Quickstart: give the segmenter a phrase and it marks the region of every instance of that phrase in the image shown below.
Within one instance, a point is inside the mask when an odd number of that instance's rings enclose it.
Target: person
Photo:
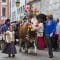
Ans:
[[[39,21],[36,26],[37,32],[37,37],[38,41],[37,39],[38,45],[38,49],[41,50],[39,49],[44,49],[44,43],[43,34],[44,26],[42,20],[43,19],[40,19],[40,23]]]
[[[4,38],[5,33],[8,29],[10,25],[10,19],[6,19],[5,23],[3,24],[1,28],[2,30],[3,36],[3,40],[5,40],[5,36]]]
[[[59,52],[60,44],[60,22],[58,18],[57,20],[57,24],[56,29],[57,41],[58,45],[57,43],[57,46]]]
[[[5,24],[3,24],[2,28],[2,32],[6,32],[7,31],[9,26],[10,26],[10,19],[6,19]]]
[[[54,34],[51,38],[52,40],[52,46],[54,50],[54,51],[58,52],[59,50],[58,39],[58,35],[56,34],[56,30]],[[55,24],[56,24],[56,28],[55,26],[56,29],[58,22],[58,18]]]
[[[14,39],[15,41],[14,36],[14,32],[12,28],[12,26],[10,26],[6,32],[5,35],[5,46],[2,52],[8,54],[8,55],[10,58],[12,54],[12,57],[15,57],[16,52],[17,54],[16,48],[14,44]]]
[[[53,18],[53,15],[49,14],[49,16],[48,14],[46,18],[48,19],[45,21],[44,28],[44,34],[46,38],[48,44],[48,48],[49,52],[48,50],[49,56],[49,58],[53,58],[53,52],[52,47],[52,43],[54,39],[50,39],[54,36],[52,35],[55,35],[56,27],[56,22]]]
[[[2,35],[1,25],[0,28],[0,49],[3,47],[1,47],[3,40],[2,42],[3,33]]]

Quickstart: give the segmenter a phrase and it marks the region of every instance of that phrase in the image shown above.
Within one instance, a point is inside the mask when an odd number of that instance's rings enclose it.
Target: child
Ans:
[[[17,52],[16,53],[16,48],[14,44],[14,32],[12,28],[12,26],[10,26],[10,29],[9,27],[5,34],[5,39],[6,45],[3,51],[3,53],[9,54],[8,55],[10,58],[12,54],[12,57],[15,57],[15,55]]]

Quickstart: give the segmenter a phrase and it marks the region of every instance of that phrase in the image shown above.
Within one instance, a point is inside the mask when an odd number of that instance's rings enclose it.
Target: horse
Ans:
[[[24,51],[30,53],[30,50],[29,50],[31,47],[34,48],[36,54],[36,42],[37,38],[36,40],[37,35],[35,30],[33,30],[32,25],[28,23],[24,22],[26,23],[20,24],[18,29],[19,31],[20,43],[20,51],[22,51],[21,47],[22,48],[26,50]]]
[[[18,26],[18,30],[19,34],[18,34],[20,38],[19,42],[20,40],[20,50],[19,51],[21,52],[23,47],[24,50],[25,48],[25,51],[29,53],[30,52],[30,48],[33,47],[34,47],[34,53],[37,53],[37,34],[35,28],[32,26],[36,23],[30,24],[29,24],[25,22],[23,23],[22,23]],[[46,15],[42,14],[39,14],[39,15],[35,17],[38,22],[40,22],[40,20],[43,20],[43,24],[46,19]]]

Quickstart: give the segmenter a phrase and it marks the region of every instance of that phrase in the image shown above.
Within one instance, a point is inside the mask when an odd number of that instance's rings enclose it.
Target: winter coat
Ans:
[[[9,31],[6,31],[5,36],[5,41],[8,43],[14,42],[15,38],[14,40],[14,30],[13,32]]]
[[[56,28],[56,21],[52,19],[53,20],[48,21],[48,19],[45,23],[44,28],[44,32],[45,36],[50,36],[51,33],[55,34]]]
[[[37,29],[37,36],[42,37],[43,37],[43,32],[44,28],[43,23],[39,23]]]

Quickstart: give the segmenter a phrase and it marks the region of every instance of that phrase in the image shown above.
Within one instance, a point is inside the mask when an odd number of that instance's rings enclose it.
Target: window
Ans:
[[[25,8],[23,5],[23,11],[24,13],[24,8]]]
[[[23,6],[23,9],[25,9],[25,6]]]
[[[17,14],[20,14],[20,9],[18,8],[17,10]]]
[[[22,6],[21,8],[21,14],[22,12]]]
[[[2,0],[2,2],[6,2],[6,0]]]
[[[6,14],[6,8],[4,7],[2,7],[2,16],[4,16],[5,18]]]
[[[15,21],[16,19],[16,14],[15,10],[12,14],[12,20]]]
[[[16,6],[15,5],[15,0],[12,0],[12,7]]]

